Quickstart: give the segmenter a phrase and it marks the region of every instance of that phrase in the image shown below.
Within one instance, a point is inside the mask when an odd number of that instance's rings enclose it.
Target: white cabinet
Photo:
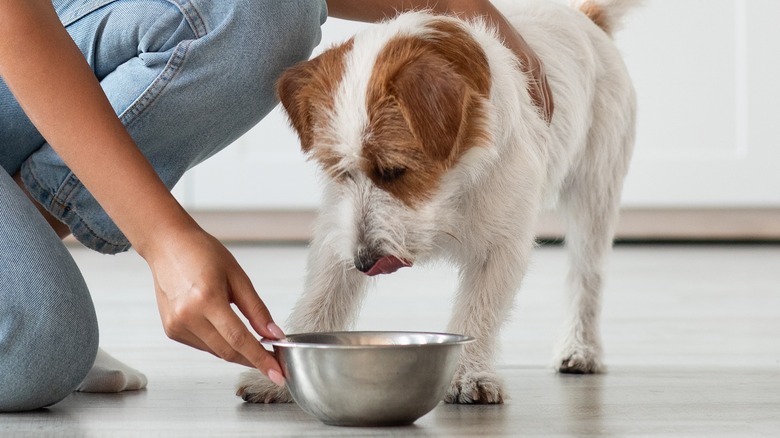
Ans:
[[[624,192],[624,205],[631,207],[780,207],[780,85],[777,80],[780,75],[780,28],[776,25],[780,15],[780,3],[775,0],[656,0],[649,2],[633,16],[625,30],[617,34],[617,40],[632,74],[639,98],[639,115],[636,151]]]
[[[624,55],[634,80],[639,99],[639,117],[636,153],[624,191],[624,206],[636,208],[684,207],[780,207],[780,80],[780,26],[780,3],[776,0],[652,0],[630,13],[625,28],[616,34],[617,43]],[[319,205],[319,191],[314,164],[305,161],[295,137],[278,108],[264,121],[224,151],[190,172],[175,191],[177,195],[190,209],[207,210],[219,209],[240,210],[310,209]],[[342,40],[367,24],[330,19],[323,28],[323,46]]]

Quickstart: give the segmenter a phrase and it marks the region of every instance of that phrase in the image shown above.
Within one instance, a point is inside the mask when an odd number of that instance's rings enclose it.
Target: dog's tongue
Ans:
[[[394,272],[403,267],[408,267],[412,265],[412,263],[408,261],[400,259],[397,257],[390,255],[381,258],[372,266],[370,270],[366,272],[366,275],[373,276],[380,274],[389,274]]]

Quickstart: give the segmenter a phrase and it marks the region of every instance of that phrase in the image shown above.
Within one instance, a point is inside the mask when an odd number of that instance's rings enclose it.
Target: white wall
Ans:
[[[780,78],[780,27],[780,3],[776,0],[646,0],[645,6],[630,15],[625,28],[615,36],[633,77],[639,98],[639,120],[636,153],[624,192],[624,206],[636,207],[780,207],[780,85],[776,78]],[[224,151],[190,172],[174,191],[187,208],[205,210],[309,209],[318,206],[319,194],[315,165],[304,161],[295,137],[278,109],[256,127]],[[330,19],[323,28],[323,47],[345,38],[366,25]]]

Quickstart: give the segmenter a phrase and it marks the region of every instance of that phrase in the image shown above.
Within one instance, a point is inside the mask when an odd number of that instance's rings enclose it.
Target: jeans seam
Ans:
[[[201,14],[198,10],[196,5],[187,0],[183,1],[175,0],[168,0],[175,4],[187,21],[194,33],[196,38],[200,38],[204,36],[208,33],[206,26]]]
[[[104,236],[96,232],[81,216],[76,209],[73,208],[70,200],[80,191],[85,189],[83,184],[71,170],[61,186],[54,199],[63,206],[62,215],[63,218],[69,217],[74,217],[78,220],[78,224],[82,227],[87,230],[90,235],[95,239],[103,242],[103,245],[98,245],[103,248],[106,244],[116,248],[125,247],[127,243],[121,242],[115,242],[108,239]],[[74,237],[80,237],[82,233],[74,233]]]
[[[71,205],[70,200],[78,189],[82,189],[83,186],[71,170],[55,192],[49,192],[46,187],[37,176],[34,167],[34,162],[28,161],[26,174],[32,179],[36,187],[27,186],[32,195],[32,188],[37,192],[46,191],[51,198],[48,203],[48,206],[44,206],[54,217],[66,224],[70,223],[66,219],[69,217],[77,219],[79,225],[91,235],[95,240],[103,242],[101,247],[108,246],[119,249],[124,248],[128,245],[123,242],[114,242],[99,234],[87,224],[84,220]],[[87,246],[91,248],[93,247],[83,240],[80,233],[73,233],[76,238]],[[38,199],[37,195],[32,197]]]
[[[57,188],[52,191],[38,178],[31,168],[29,173],[40,191],[45,191],[51,198],[47,200],[46,208],[50,213],[64,222],[80,229],[80,233],[74,233],[78,240],[90,247],[94,245],[101,247],[110,246],[115,249],[124,249],[128,245],[123,242],[113,242],[90,227],[72,206],[71,201],[84,187],[71,170]],[[178,74],[185,62],[189,46],[195,40],[186,40],[179,43],[174,49],[166,65],[148,87],[141,94],[119,117],[123,124],[128,127],[148,108],[162,95],[166,87]],[[200,23],[200,30],[203,30],[202,22],[197,19],[199,15],[190,8],[180,9],[192,27],[193,21]],[[83,239],[82,233],[91,235],[95,242],[88,244]],[[199,31],[193,29],[194,34]],[[196,18],[192,19],[193,14]]]
[[[45,188],[46,186],[38,177],[35,167],[38,165],[32,160],[29,159],[24,162],[20,171],[23,180],[28,187],[27,188],[31,193],[32,196],[40,202],[40,199],[32,193],[31,188],[26,180],[25,175],[29,175],[35,185],[36,192],[45,191],[48,198],[47,206],[42,204],[46,210],[56,217],[61,216],[66,206],[58,200],[57,195],[70,176],[70,172],[68,175],[59,186],[56,191],[50,191]],[[25,173],[25,166],[27,170]]]
[[[111,3],[118,1],[119,0],[99,0],[87,4],[73,11],[66,16],[61,17],[62,22],[63,26],[67,27],[90,13],[99,9]]]
[[[123,124],[128,127],[150,106],[160,97],[167,86],[176,76],[179,72],[184,63],[190,45],[192,40],[181,41],[175,48],[174,51],[166,65],[153,81],[130,106],[121,113],[119,117]]]

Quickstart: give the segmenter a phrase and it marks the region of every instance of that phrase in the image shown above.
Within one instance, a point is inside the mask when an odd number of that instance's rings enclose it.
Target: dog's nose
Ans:
[[[354,263],[356,268],[360,271],[364,273],[368,272],[376,263],[380,257],[366,247],[360,247],[357,252],[354,258]]]

